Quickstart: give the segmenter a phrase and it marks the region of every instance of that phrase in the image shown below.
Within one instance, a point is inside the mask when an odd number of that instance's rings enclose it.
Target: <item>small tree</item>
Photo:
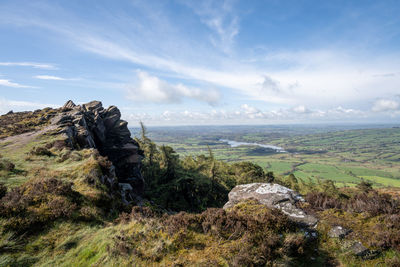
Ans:
[[[179,165],[179,157],[176,153],[172,148],[168,146],[162,145],[160,149],[161,153],[161,157],[160,166],[163,170],[164,169],[166,181],[170,181],[174,179],[175,178],[177,169]]]
[[[359,189],[364,193],[368,193],[373,190],[372,185],[373,184],[369,182],[364,180],[363,178],[360,183],[357,186],[358,190]]]
[[[268,181],[268,179],[264,171],[261,166],[258,165],[248,161],[244,161],[246,162],[241,162],[233,164],[232,166],[234,169],[235,173],[235,177],[238,184],[242,184],[258,182],[264,182]]]

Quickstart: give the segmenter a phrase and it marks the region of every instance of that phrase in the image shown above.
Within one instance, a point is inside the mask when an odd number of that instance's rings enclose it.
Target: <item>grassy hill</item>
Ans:
[[[104,182],[104,176],[109,174],[112,163],[95,148],[69,147],[65,142],[65,136],[55,131],[49,118],[42,121],[49,114],[58,114],[61,110],[45,110],[15,115],[14,121],[2,116],[0,147],[0,266],[375,266],[379,264],[387,266],[398,266],[400,262],[400,206],[397,192],[389,189],[374,189],[367,183],[362,183],[353,188],[337,188],[333,183],[323,180],[303,181],[292,175],[281,176],[266,172],[253,162],[229,163],[217,159],[218,150],[205,151],[205,155],[182,157],[170,147],[157,145],[144,134],[136,139],[145,156],[142,162],[142,171],[146,186],[140,202],[123,203],[120,190],[107,186]],[[242,202],[227,211],[221,208],[227,198],[227,194],[236,184],[272,181],[300,191],[307,201],[300,205],[306,211],[315,215],[320,221],[315,229],[309,229],[290,220],[288,216],[276,209],[270,209],[252,200]],[[352,231],[343,239],[329,237],[329,231],[338,224]],[[320,169],[311,163],[295,166],[309,173],[332,172],[328,166]],[[356,242],[361,242],[369,252],[358,256],[352,248]],[[292,165],[283,161],[276,167],[284,171]],[[16,121],[22,121],[17,128],[13,126]],[[370,176],[361,169],[359,175]],[[378,171],[369,177],[381,175]]]

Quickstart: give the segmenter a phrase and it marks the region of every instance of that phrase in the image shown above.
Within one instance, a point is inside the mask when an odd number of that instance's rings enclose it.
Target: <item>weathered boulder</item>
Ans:
[[[296,203],[300,201],[304,201],[300,194],[286,187],[277,184],[267,183],[254,183],[250,184],[245,184],[234,187],[228,195],[229,201],[224,206],[224,210],[232,207],[241,201],[249,199],[254,199],[270,208],[276,208],[280,210],[293,220],[308,227],[317,225],[318,220],[314,216],[308,215],[300,208],[296,207]]]
[[[363,257],[367,256],[370,252],[370,250],[363,245],[362,244],[361,242],[357,241],[351,245],[349,249],[351,250],[354,255],[361,257]]]
[[[347,243],[351,245],[348,248],[348,249],[352,254],[361,258],[365,260],[370,260],[376,258],[381,252],[378,250],[371,250],[365,247],[361,242],[357,241],[353,241],[352,243]]]
[[[351,233],[351,230],[344,228],[341,226],[334,226],[336,227],[332,227],[330,231],[328,232],[328,236],[332,238],[338,238],[342,239],[350,233]]]

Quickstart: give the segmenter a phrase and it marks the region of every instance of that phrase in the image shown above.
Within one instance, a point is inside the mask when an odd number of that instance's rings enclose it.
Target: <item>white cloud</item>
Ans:
[[[58,80],[62,81],[67,80],[67,79],[56,76],[48,75],[37,75],[33,77],[37,79],[48,80]]]
[[[314,111],[312,116],[323,116],[330,108],[332,113],[352,114],[348,112],[335,110],[337,106],[353,107],[354,111],[371,108],[367,104],[383,96],[389,97],[398,93],[400,82],[398,54],[363,54],[359,51],[351,50],[344,51],[332,44],[328,49],[300,50],[286,50],[263,53],[254,53],[254,58],[249,58],[250,48],[241,51],[240,55],[227,55],[204,44],[203,39],[188,38],[179,31],[183,29],[159,10],[151,14],[155,21],[162,17],[157,23],[151,24],[155,28],[151,32],[133,17],[122,17],[100,28],[85,21],[78,21],[65,14],[56,19],[39,17],[43,12],[36,11],[24,15],[18,14],[1,14],[14,17],[18,25],[31,25],[55,32],[79,48],[111,59],[129,62],[150,69],[154,73],[158,72],[187,81],[196,82],[232,89],[232,96],[238,97],[271,103],[279,104],[282,109],[304,105],[315,110],[325,110],[320,112]],[[220,39],[233,40],[238,36],[236,32],[239,26],[229,2],[223,2],[222,6],[226,5],[225,9],[221,8],[216,11],[204,9],[202,4],[190,4],[204,22],[217,33],[224,33]],[[154,102],[178,102],[185,98],[198,99],[204,98],[206,102],[210,102],[203,90],[197,91],[182,84],[184,88],[179,90],[177,84],[170,84],[165,81],[158,81],[160,88],[152,90],[155,96],[129,86],[129,91],[142,93],[144,97]],[[178,92],[178,96],[171,95],[165,86]],[[191,93],[184,93],[186,87]],[[130,94],[132,99],[136,98],[135,94]],[[150,11],[153,5],[147,5],[149,9]],[[121,23],[129,20],[130,24]],[[138,43],[134,40],[144,40]],[[205,7],[212,5],[205,3]],[[279,114],[279,109],[274,114]],[[221,27],[225,30],[217,30]]]
[[[264,118],[265,116],[265,114],[258,109],[252,106],[247,105],[249,104],[245,104],[241,106],[242,112],[247,118],[251,119],[260,118]]]
[[[359,110],[348,108],[344,108],[340,106],[331,109],[323,110],[310,110],[304,106],[300,106],[293,108],[269,110],[262,110],[248,104],[244,104],[235,110],[214,109],[210,111],[196,111],[192,110],[178,111],[171,111],[167,110],[158,114],[145,114],[139,113],[126,116],[130,124],[136,125],[139,121],[143,121],[146,125],[186,125],[190,124],[203,125],[208,125],[212,124],[216,125],[227,124],[235,125],[242,124],[268,124],[291,123],[310,123],[310,121],[319,123],[340,122],[347,121],[352,122],[355,120],[367,120],[372,115]],[[379,118],[378,121],[382,122]]]
[[[35,88],[32,86],[22,85],[18,83],[12,82],[10,80],[4,79],[0,79],[0,86],[10,87],[17,88]]]
[[[40,69],[44,69],[53,70],[58,68],[52,64],[45,63],[27,62],[0,62],[0,66],[20,66],[31,67]]]
[[[377,112],[389,111],[393,111],[399,109],[400,106],[399,102],[393,100],[385,99],[382,99],[378,100],[373,104],[372,111]]]
[[[279,82],[274,80],[270,77],[266,75],[262,83],[262,87],[265,91],[269,92],[268,91],[274,94],[279,93],[282,91],[282,87],[281,89],[280,86]]]
[[[92,36],[83,35],[75,38],[82,38],[77,42],[85,50],[111,58],[128,61],[157,70],[176,74],[180,77],[190,80],[196,80],[214,85],[233,89],[251,99],[288,106],[292,106],[304,104],[319,108],[327,106],[350,105],[366,103],[371,99],[383,94],[392,95],[396,93],[400,84],[400,77],[395,76],[391,79],[373,76],[374,73],[388,71],[400,67],[398,63],[391,61],[393,57],[376,60],[372,60],[367,64],[361,60],[344,55],[336,51],[332,51],[324,53],[320,51],[311,51],[285,54],[285,56],[273,55],[265,60],[264,64],[276,63],[278,66],[283,63],[292,67],[283,69],[273,69],[266,71],[269,67],[255,66],[249,66],[238,61],[231,62],[225,58],[212,58],[208,67],[200,67],[193,64],[170,59],[145,53],[140,54],[127,47]],[[217,65],[224,61],[229,66],[223,70],[215,69],[209,66]],[[376,90],[377,86],[381,90]]]
[[[300,106],[297,106],[292,109],[294,111],[292,112],[299,113],[308,113],[312,112],[308,109],[307,108],[307,107],[303,105],[298,105]]]
[[[218,91],[214,90],[203,90],[196,88],[188,87],[180,83],[178,84],[172,84],[151,75],[143,71],[137,71],[137,83],[133,85],[128,86],[128,98],[132,100],[141,102],[145,101],[157,103],[179,103],[185,98],[193,99],[213,105],[219,101],[220,95]]]
[[[153,117],[149,114],[145,112],[141,112],[131,113],[124,112],[123,114],[122,112],[122,119],[123,119],[129,122],[130,125],[128,126],[138,125],[139,122],[142,121],[144,122],[153,120]]]
[[[235,39],[239,32],[239,17],[235,13],[233,1],[227,0],[222,1],[203,1],[183,2],[191,8],[200,18],[200,20],[212,30],[214,34],[210,36],[211,42],[214,46],[219,48],[225,53],[230,53]]]

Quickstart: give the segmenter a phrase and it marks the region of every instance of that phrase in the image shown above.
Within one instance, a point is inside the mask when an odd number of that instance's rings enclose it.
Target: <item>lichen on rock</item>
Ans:
[[[315,226],[318,221],[314,216],[306,214],[306,212],[296,206],[296,202],[303,202],[304,200],[300,194],[288,188],[278,184],[268,183],[253,183],[249,184],[239,185],[233,188],[229,194],[229,201],[224,205],[224,209],[232,208],[233,206],[241,201],[249,199],[255,199],[261,204],[265,205],[270,208],[276,208],[280,210],[290,218],[299,223],[308,226]]]

